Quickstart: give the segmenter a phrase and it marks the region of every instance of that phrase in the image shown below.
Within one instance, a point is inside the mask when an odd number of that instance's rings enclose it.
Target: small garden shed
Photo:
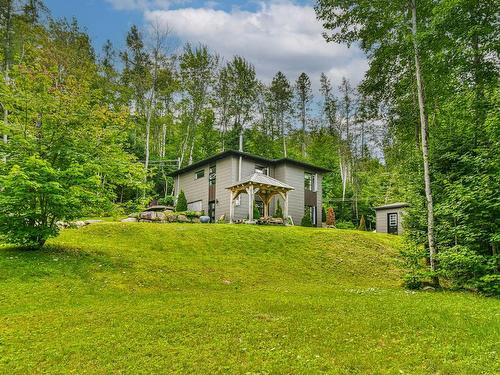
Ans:
[[[407,203],[400,202],[377,207],[375,208],[376,212],[376,230],[378,233],[401,234],[403,233],[403,229],[402,224],[405,208],[409,206]]]

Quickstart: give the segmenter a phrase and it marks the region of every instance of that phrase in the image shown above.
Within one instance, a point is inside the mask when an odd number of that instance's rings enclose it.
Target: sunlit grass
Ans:
[[[100,223],[77,230],[66,230],[42,252],[25,252],[11,248],[0,248],[0,373],[205,373],[388,373],[493,374],[499,371],[497,354],[500,337],[500,301],[465,293],[435,292],[408,292],[401,288],[397,257],[398,237],[350,231],[234,225],[144,224]]]

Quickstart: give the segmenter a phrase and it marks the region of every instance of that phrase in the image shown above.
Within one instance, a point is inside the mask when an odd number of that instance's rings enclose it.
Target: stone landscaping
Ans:
[[[202,212],[195,211],[175,212],[173,207],[165,206],[153,206],[140,213],[136,213],[129,216],[128,218],[121,220],[121,222],[140,222],[163,223],[206,223],[210,221],[208,217],[204,216]]]

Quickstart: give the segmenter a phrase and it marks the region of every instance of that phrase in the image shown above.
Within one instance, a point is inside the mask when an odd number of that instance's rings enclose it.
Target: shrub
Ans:
[[[258,207],[255,203],[254,205],[253,210],[253,219],[256,220],[260,218],[261,216],[260,217],[260,212]]]
[[[309,210],[305,210],[305,213],[301,221],[301,226],[308,227],[312,227],[312,221],[311,217],[310,212]]]
[[[442,249],[438,255],[439,267],[439,274],[453,283],[455,287],[464,287],[473,285],[475,281],[479,279],[487,273],[488,273],[487,267],[488,267],[485,257],[464,246],[459,245],[446,249]]]
[[[167,195],[166,197],[158,199],[158,203],[159,205],[170,206],[174,206],[174,197],[170,195]]]
[[[182,212],[187,211],[187,200],[183,191],[181,190],[178,197],[177,198],[177,203],[175,209],[176,212]]]
[[[364,214],[363,216],[362,214],[358,228],[358,230],[362,231],[366,231],[366,226]]]
[[[325,223],[326,221],[326,211],[325,207],[322,207],[322,223]]]
[[[339,229],[355,229],[355,228],[354,224],[350,221],[339,221],[338,223],[337,221],[336,228]]]
[[[32,156],[23,161],[23,166],[15,165],[4,176],[0,176],[0,233],[4,234],[8,242],[17,245],[33,248],[38,248],[43,246],[47,239],[58,234],[57,221],[72,219],[84,213],[86,208],[92,207],[94,203],[101,203],[99,197],[92,192],[97,190],[98,181],[90,177],[84,176],[81,166],[71,166],[64,170],[54,167],[47,161],[36,156]]]
[[[409,289],[419,289],[434,276],[434,273],[430,272],[425,262],[427,252],[424,246],[419,246],[407,239],[405,245],[400,251],[403,262],[403,267],[406,271],[406,273],[403,277],[403,285]]]
[[[277,204],[275,212],[276,213],[272,216],[275,218],[283,218],[283,212],[281,207],[280,202],[281,201],[277,200]]]
[[[329,207],[327,211],[326,224],[327,226],[331,226],[335,227],[336,225],[335,213],[332,207]]]
[[[500,274],[489,274],[481,277],[477,283],[477,289],[482,293],[489,296],[500,296]]]

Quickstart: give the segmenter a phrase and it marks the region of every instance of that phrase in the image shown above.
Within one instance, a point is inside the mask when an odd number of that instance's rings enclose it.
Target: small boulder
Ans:
[[[166,216],[167,221],[171,223],[173,222],[177,222],[178,217],[179,216],[175,214],[171,214]]]
[[[62,221],[57,221],[56,224],[56,226],[60,229],[68,228],[69,227],[69,223]]]
[[[75,228],[80,228],[85,226],[86,225],[84,221],[75,221],[70,223],[70,227]]]
[[[190,222],[190,221],[186,215],[181,214],[177,216],[177,221],[181,223],[186,223]]]
[[[152,221],[156,217],[156,213],[153,211],[146,211],[141,213],[140,212],[140,217],[139,217],[141,221],[143,220],[147,220]]]
[[[162,212],[154,212],[155,215],[154,216],[152,220],[158,222],[165,221],[166,217],[166,215]]]

